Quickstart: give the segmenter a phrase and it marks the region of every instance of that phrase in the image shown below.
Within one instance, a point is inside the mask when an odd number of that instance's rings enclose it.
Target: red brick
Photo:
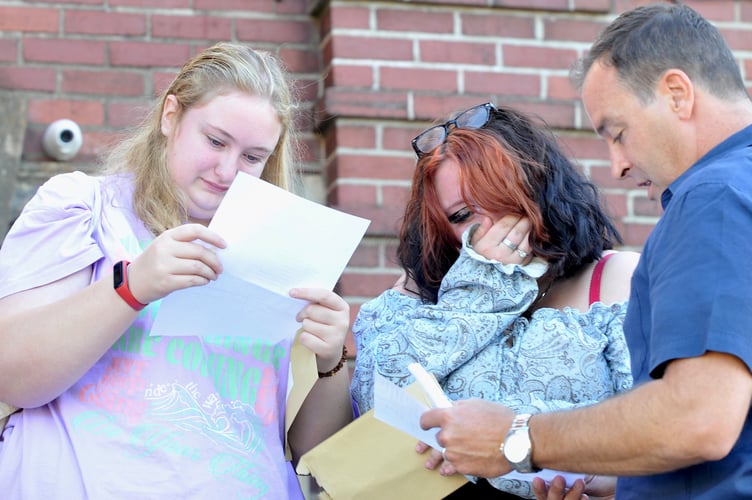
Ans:
[[[608,149],[606,143],[595,135],[595,133],[591,133],[587,135],[558,135],[559,142],[570,151],[572,151],[575,157],[581,159],[594,159],[608,164],[609,160]]]
[[[166,90],[177,75],[179,70],[176,70],[172,72],[154,72],[152,76],[152,80],[153,96],[157,96],[162,94]]]
[[[514,7],[528,9],[555,10],[565,11],[569,9],[569,0],[492,0],[493,6]]]
[[[191,55],[190,46],[181,44],[145,42],[129,42],[110,42],[110,61],[113,66],[148,67],[171,66],[179,69]]]
[[[360,36],[362,37],[340,35],[334,38],[331,42],[332,57],[340,59],[357,59],[399,61],[413,61],[413,42],[406,39],[399,39],[377,38],[370,36]]]
[[[623,238],[625,245],[633,247],[642,247],[650,234],[654,228],[654,224],[646,223],[628,223],[619,228]]]
[[[117,129],[129,128],[138,124],[146,115],[151,105],[150,102],[135,103],[128,101],[126,102],[109,102],[106,109],[107,119],[107,125],[112,128]]]
[[[144,80],[142,76],[137,74],[121,71],[97,71],[67,70],[62,72],[62,82],[61,87],[62,91],[77,94],[118,95],[125,95],[132,96],[143,95],[144,91]]]
[[[606,13],[610,12],[611,6],[611,0],[574,0],[573,7],[575,11],[590,11],[597,12]]]
[[[117,6],[140,7],[165,9],[168,8],[189,8],[191,4],[191,0],[108,0],[108,4],[111,6]]]
[[[18,40],[8,39],[0,39],[0,62],[15,62],[18,58]]]
[[[381,188],[382,196],[382,204],[385,206],[389,206],[393,208],[397,208],[404,209],[410,196],[410,186],[408,185],[399,186],[393,185],[385,185]]]
[[[294,117],[294,129],[300,132],[312,131],[315,127],[316,123],[316,118],[313,114],[312,110],[309,108],[308,103],[303,102]]]
[[[712,22],[727,22],[736,20],[735,11],[738,4],[743,4],[748,2],[738,2],[734,0],[715,0],[711,1],[703,0],[685,0],[684,3],[691,7],[703,16]]]
[[[240,10],[248,12],[263,12],[267,13],[273,11],[273,2],[266,0],[194,0],[194,9],[207,10]]]
[[[400,269],[401,271],[401,266],[398,261],[397,256],[397,251],[398,241],[396,238],[392,238],[385,246],[384,251],[384,268]],[[395,226],[395,235],[398,234],[399,229],[401,222],[401,217]]]
[[[238,40],[243,41],[285,43],[309,43],[313,41],[313,28],[310,22],[290,20],[281,20],[277,21],[268,19],[237,19],[235,22],[235,29]]]
[[[546,19],[544,23],[545,40],[549,41],[554,40],[558,40],[570,42],[575,41],[585,42],[590,44],[607,24],[605,21],[601,22],[588,21],[575,19]]]
[[[46,3],[63,4],[62,7],[73,6],[95,6],[102,7],[106,0],[59,0],[55,2],[51,2],[48,0],[23,0],[27,3]]]
[[[244,12],[303,14],[306,12],[304,0],[286,0],[282,1],[264,0],[194,0],[193,8],[196,10],[211,10],[215,11],[222,10],[236,10],[240,12]]]
[[[101,126],[104,122],[104,108],[102,102],[98,101],[86,100],[48,99],[42,100],[34,99],[29,101],[28,108],[28,116],[29,122],[33,123],[48,124],[58,119],[67,118],[73,120],[81,126]]]
[[[473,65],[481,65],[494,66],[498,64],[496,57],[496,43],[490,43],[464,42],[458,41],[419,41],[420,61],[425,62],[453,63]]]
[[[458,81],[457,72],[452,70],[409,68],[383,67],[380,71],[380,80],[381,88],[386,90],[397,89],[401,89],[415,91],[427,90],[432,91],[440,91],[448,93],[458,92]]]
[[[525,74],[513,74],[501,72],[490,69],[486,71],[471,71],[469,70],[464,72],[464,88],[466,92],[480,94],[493,93],[497,93],[513,95],[539,97],[541,92],[541,77],[537,75]]]
[[[59,23],[59,12],[57,9],[36,7],[0,7],[0,32],[57,32]]]
[[[740,12],[739,21],[746,23],[752,23],[752,3],[741,1],[740,4]]]
[[[54,69],[44,68],[37,68],[10,66],[0,67],[0,88],[15,90],[54,91],[56,87],[56,82],[55,78],[56,72]]]
[[[376,140],[376,132],[373,126],[365,125],[356,125],[350,124],[345,121],[341,121],[337,123],[335,139],[337,147],[341,148],[356,149],[374,149],[377,147]]]
[[[358,185],[343,183],[339,183],[336,187],[329,192],[328,201],[339,206],[366,205],[376,206],[378,199],[377,187],[373,184],[369,185]]]
[[[646,192],[643,192],[632,197],[632,201],[634,213],[635,216],[646,217],[653,217],[657,219],[663,214],[663,210],[659,200],[651,200],[647,198]]]
[[[579,93],[575,88],[570,79],[569,76],[564,76],[550,75],[546,77],[547,83],[547,98],[558,100],[577,100],[580,98]]]
[[[329,69],[325,76],[325,87],[346,87],[363,88],[368,89],[373,87],[374,83],[373,73],[374,69],[369,66],[350,65],[340,64],[336,64]]]
[[[343,6],[337,5],[329,7],[329,14],[327,17],[327,21],[331,27],[339,30],[344,29],[369,29],[370,17],[370,10],[367,5],[359,6]],[[325,31],[327,34],[331,28]]]
[[[306,163],[304,171],[314,173],[320,180],[322,169],[322,165],[324,157],[319,136],[311,136],[311,134],[299,131],[296,144],[297,152],[300,161]]]
[[[539,100],[534,102],[521,101],[509,103],[514,107],[535,117],[536,116],[543,120],[549,127],[554,128],[570,129],[574,127],[575,119],[575,104],[564,101],[560,102]],[[503,94],[498,94],[496,101],[503,103],[508,101],[508,97]]]
[[[25,38],[23,44],[23,56],[26,61],[43,62],[57,62],[65,64],[78,64],[101,65],[106,64],[106,43],[92,40],[48,39],[37,39]]]
[[[611,174],[610,165],[609,163],[592,167],[590,170],[590,177],[593,182],[602,188],[609,189],[636,189],[637,187],[635,181],[631,179],[616,179]]]
[[[359,154],[357,153],[339,153],[336,165],[331,165],[337,169],[330,171],[330,179],[343,178],[385,180],[383,179],[398,180],[410,180],[413,172],[412,165],[415,160],[372,155],[365,152]]]
[[[367,117],[372,118],[397,118],[404,119],[407,115],[407,92],[391,92],[359,91],[346,89],[332,88],[326,92],[324,99],[320,102],[321,116],[337,115]]]
[[[67,10],[64,22],[64,32],[69,33],[93,34],[113,36],[111,35],[127,35],[134,36],[146,34],[146,17],[141,14],[120,13],[112,12],[105,12],[89,10]]]
[[[84,131],[84,140],[80,154],[96,158],[101,156],[111,150],[114,145],[121,139],[122,141],[123,131],[110,132],[106,131],[93,131]]]
[[[401,31],[413,33],[417,32],[430,33],[453,33],[454,29],[454,22],[452,13],[443,11],[430,11],[414,9],[402,9],[380,8],[376,12],[376,29],[380,31]]]
[[[480,13],[476,13],[472,12],[460,14],[462,26],[462,34],[473,36],[486,36],[496,38],[533,39],[535,36],[535,22],[532,17],[501,14],[484,11]]]
[[[361,205],[355,205],[345,206],[333,205],[333,208],[367,219],[371,221],[366,233],[370,237],[381,236],[385,236],[392,237],[396,236],[396,231],[398,227],[397,221],[404,215],[403,210],[397,207],[386,206],[380,207]]]
[[[502,48],[502,56],[503,64],[508,67],[520,67],[540,69],[544,68],[549,69],[569,69],[578,56],[577,51],[570,49],[561,49],[550,47],[542,47],[506,44]]]
[[[748,51],[752,50],[752,40],[750,40],[752,33],[750,30],[732,29],[725,29],[721,31],[723,36],[733,51]]]
[[[342,295],[366,297],[374,297],[393,286],[399,276],[400,275],[384,274],[358,273],[346,270],[343,274],[339,282],[339,290]]]
[[[382,136],[381,147],[382,151],[404,151],[408,152],[410,162],[405,164],[409,167],[411,173],[415,163],[415,159],[411,143],[413,138],[425,128],[418,124],[410,124],[410,126],[391,126],[388,124],[382,127]]]
[[[307,47],[300,48],[290,47],[282,47],[276,54],[290,72],[295,73],[320,73],[319,55],[313,48]]]
[[[230,39],[232,34],[232,23],[230,19],[207,16],[185,15],[153,15],[151,19],[151,32],[154,37],[171,38],[208,39],[217,40]]]
[[[438,5],[448,5],[453,6],[457,5],[468,6],[486,6],[489,2],[489,0],[413,0],[413,3],[417,3],[424,4],[431,6]]]
[[[380,266],[382,249],[380,245],[373,244],[366,240],[365,240],[360,243],[349,262],[349,267],[355,267],[376,268]]]
[[[624,192],[610,192],[605,190],[601,190],[601,203],[604,207],[612,220],[620,220],[629,215],[627,197]]]

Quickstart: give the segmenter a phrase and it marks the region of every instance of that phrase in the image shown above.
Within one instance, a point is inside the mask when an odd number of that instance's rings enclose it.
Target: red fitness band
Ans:
[[[113,268],[113,281],[114,289],[123,300],[132,308],[137,311],[140,311],[148,305],[140,302],[134,297],[129,287],[127,273],[127,267],[130,263],[129,261],[123,260],[116,263]]]

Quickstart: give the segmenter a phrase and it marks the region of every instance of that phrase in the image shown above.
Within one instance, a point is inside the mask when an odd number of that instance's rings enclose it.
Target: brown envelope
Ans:
[[[337,500],[380,500],[391,498],[409,498],[413,500],[436,500],[444,497],[467,482],[466,478],[459,474],[449,477],[441,476],[437,470],[427,470],[424,465],[428,454],[420,455],[414,451],[417,439],[373,417],[375,412],[371,410],[302,456],[297,467],[298,474],[311,474],[325,491],[322,497]],[[406,389],[414,396],[422,399],[416,383]]]
[[[19,409],[6,403],[0,402],[0,432],[2,432],[7,421],[12,414],[19,410]]]
[[[318,376],[315,354],[307,348],[298,342],[298,337],[302,331],[301,328],[297,333],[294,341],[291,347],[290,362],[291,372],[291,379],[288,383],[291,387],[288,394],[285,415],[285,449],[287,461],[291,460],[292,457],[287,438],[288,431],[303,403],[306,397],[319,377]]]

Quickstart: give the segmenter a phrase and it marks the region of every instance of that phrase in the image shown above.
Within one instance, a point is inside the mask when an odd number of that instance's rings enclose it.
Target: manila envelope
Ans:
[[[319,377],[318,376],[315,354],[303,345],[299,343],[298,338],[303,329],[299,329],[294,340],[291,347],[290,362],[290,374],[292,386],[289,391],[287,397],[285,416],[285,448],[286,458],[289,462],[292,458],[287,438],[287,434],[306,397]]]
[[[1,433],[10,416],[20,409],[6,403],[0,402],[0,433]]]
[[[409,498],[413,500],[435,500],[446,496],[463,485],[469,480],[459,473],[449,477],[441,476],[437,470],[427,470],[424,465],[428,454],[418,454],[415,450],[417,439],[375,418],[374,410],[370,410],[302,456],[297,467],[298,475],[312,475],[325,491],[320,498],[338,500],[382,500],[386,498]],[[413,396],[421,398],[419,387],[415,383],[406,388]]]

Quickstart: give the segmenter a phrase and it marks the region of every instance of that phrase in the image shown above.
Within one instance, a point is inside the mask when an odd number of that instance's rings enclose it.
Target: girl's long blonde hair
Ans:
[[[284,189],[291,189],[296,185],[298,173],[294,148],[296,142],[293,122],[297,104],[287,73],[280,62],[270,53],[255,50],[238,43],[222,42],[205,49],[186,62],[178,74],[148,113],[139,127],[115,147],[105,160],[105,171],[111,173],[133,173],[135,182],[133,207],[136,214],[155,236],[188,220],[185,205],[169,174],[167,158],[167,139],[161,131],[161,116],[167,96],[174,95],[180,104],[180,120],[185,111],[218,95],[233,91],[239,91],[250,95],[268,98],[276,112],[282,126],[280,138],[265,167],[261,178]],[[248,116],[248,127],[253,126],[253,116]]]

